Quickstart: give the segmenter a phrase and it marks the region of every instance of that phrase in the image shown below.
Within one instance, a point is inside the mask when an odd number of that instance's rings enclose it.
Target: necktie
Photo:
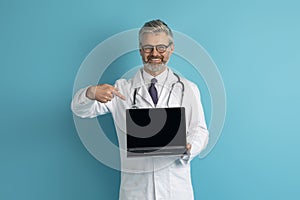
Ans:
[[[151,80],[151,84],[149,88],[149,92],[154,104],[156,105],[158,101],[157,88],[156,90],[155,84],[157,81],[158,80],[154,78]]]

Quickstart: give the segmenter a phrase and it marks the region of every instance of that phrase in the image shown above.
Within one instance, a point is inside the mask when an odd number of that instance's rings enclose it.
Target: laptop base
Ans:
[[[180,148],[177,148],[173,149],[169,148],[165,149],[157,149],[159,150],[147,149],[148,150],[143,149],[127,150],[127,157],[139,157],[156,156],[183,156],[186,151],[186,148],[184,147]]]

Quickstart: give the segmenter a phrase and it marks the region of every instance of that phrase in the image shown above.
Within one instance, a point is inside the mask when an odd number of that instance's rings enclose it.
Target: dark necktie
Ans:
[[[157,81],[158,80],[154,78],[151,80],[151,84],[149,88],[149,92],[153,101],[154,104],[156,105],[158,101],[157,88],[156,90],[155,84]]]

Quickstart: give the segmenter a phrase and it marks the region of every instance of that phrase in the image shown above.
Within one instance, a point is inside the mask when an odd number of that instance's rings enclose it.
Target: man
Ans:
[[[190,172],[190,161],[206,147],[208,140],[208,132],[206,126],[199,90],[195,84],[181,77],[179,77],[166,65],[174,50],[174,44],[172,31],[165,23],[160,20],[154,20],[144,24],[139,33],[140,51],[144,67],[140,69],[132,79],[128,80],[123,79],[117,80],[114,86],[107,84],[89,86],[78,91],[75,95],[72,102],[72,109],[75,114],[84,118],[88,117],[90,118],[110,112],[112,113],[118,137],[119,143],[122,171],[121,175],[120,200],[156,200],[160,199],[169,200],[190,200],[194,199]],[[125,117],[125,110],[134,106],[141,108],[180,107],[185,107],[186,112],[187,144],[186,148],[190,153],[190,157],[186,158],[180,157],[176,158],[172,157],[148,157],[126,158]],[[178,83],[180,79],[184,86]]]

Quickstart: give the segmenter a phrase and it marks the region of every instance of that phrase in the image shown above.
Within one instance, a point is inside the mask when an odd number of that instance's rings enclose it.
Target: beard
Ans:
[[[149,71],[154,72],[162,71],[164,69],[165,65],[164,63],[157,64],[149,63],[144,63],[144,67],[149,70]]]
[[[165,68],[166,64],[165,60],[164,62],[164,57],[159,57],[159,59],[161,59],[161,63],[153,63],[152,64],[151,59],[157,59],[158,57],[149,57],[148,56],[147,61],[148,62],[144,61],[144,67],[148,70],[152,72],[157,72],[161,71]]]

